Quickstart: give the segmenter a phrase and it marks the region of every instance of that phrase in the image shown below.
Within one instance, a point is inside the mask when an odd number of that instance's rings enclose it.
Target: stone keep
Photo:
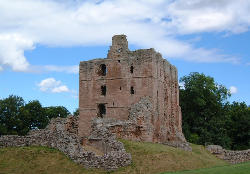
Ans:
[[[143,49],[132,51],[128,50],[128,43],[125,35],[115,35],[112,39],[112,45],[108,53],[107,58],[89,60],[80,62],[79,73],[79,112],[80,112],[78,133],[80,137],[85,138],[89,136],[91,129],[92,120],[98,119],[105,120],[103,124],[107,123],[110,130],[120,138],[143,141],[154,142],[186,142],[182,132],[182,120],[181,109],[179,105],[179,94],[177,70],[175,66],[171,65],[168,61],[162,58],[161,54],[152,49]]]

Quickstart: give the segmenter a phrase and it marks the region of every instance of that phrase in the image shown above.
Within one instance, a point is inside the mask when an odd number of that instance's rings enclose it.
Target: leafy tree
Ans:
[[[225,113],[224,106],[227,102],[226,98],[227,99],[230,95],[229,91],[223,86],[216,83],[213,78],[205,75],[195,72],[191,73],[187,76],[182,77],[180,80],[184,84],[184,88],[180,90],[180,104],[182,108],[183,118],[183,130],[186,137],[189,142],[200,144],[204,144],[208,142],[219,144],[225,147],[230,147],[231,142],[229,137],[226,134],[227,132],[225,128]]]
[[[0,135],[7,134],[17,134],[17,130],[18,122],[17,122],[19,114],[20,114],[20,108],[24,106],[24,101],[22,97],[14,96],[15,95],[10,95],[9,97],[0,101]]]
[[[227,106],[227,111],[228,109],[227,116],[231,119],[228,119],[227,126],[228,133],[232,141],[232,146],[231,148],[236,150],[249,149],[250,147],[250,110],[248,106],[243,102],[239,103],[240,102],[233,102],[232,104]]]
[[[65,107],[61,106],[52,106],[50,107],[45,107],[44,110],[45,110],[45,114],[49,119],[59,117],[66,118],[70,113]]]
[[[74,116],[79,116],[79,108],[77,108],[73,113]]]
[[[18,133],[19,135],[23,135],[27,134],[29,130],[39,128],[37,129],[41,129],[45,128],[49,121],[50,120],[46,117],[45,112],[42,106],[39,101],[35,100],[36,101],[31,101],[23,107],[22,106],[21,111],[19,115],[19,120],[16,121],[19,121],[18,128]]]
[[[37,129],[35,128],[41,129],[46,127],[50,119],[56,117],[67,117],[70,113],[66,108],[62,106],[52,107],[47,107],[43,108],[39,101],[35,100],[36,101],[30,101],[29,103],[25,104],[24,100],[20,97],[12,95],[8,96],[10,97],[0,100],[0,135],[12,134],[25,135],[32,129]]]

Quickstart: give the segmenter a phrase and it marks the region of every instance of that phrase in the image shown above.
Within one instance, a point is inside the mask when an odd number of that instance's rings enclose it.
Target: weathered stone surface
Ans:
[[[179,148],[186,151],[192,151],[192,148],[188,142],[178,141],[169,141],[171,142],[166,142],[162,144],[170,146],[177,148]]]
[[[227,150],[222,148],[221,146],[217,145],[208,145],[206,148],[208,151],[215,155],[219,158],[227,161],[233,164],[249,161],[250,161],[250,149],[246,150],[238,151]]]
[[[79,110],[80,114],[79,121],[79,128],[78,132],[79,136],[85,139],[90,135],[91,125],[92,120],[98,117],[105,119],[104,122],[115,120],[113,126],[108,126],[111,131],[121,138],[143,141],[157,142],[161,143],[168,142],[186,142],[182,132],[182,122],[181,109],[179,105],[179,91],[178,84],[177,69],[166,60],[162,58],[161,54],[152,49],[144,49],[132,51],[128,50],[128,43],[125,35],[117,35],[112,38],[112,45],[109,50],[107,58],[103,59],[96,59],[88,61],[81,61],[79,69],[80,74],[79,79]],[[104,107],[105,112],[101,113]]]
[[[223,153],[223,149],[224,150],[221,146],[217,145],[209,145],[207,146],[206,147],[206,148],[210,153],[215,154],[219,154]]]
[[[116,140],[114,136],[107,132],[99,132],[98,135],[99,140],[103,142],[103,147],[108,147],[105,152],[104,155],[100,156],[96,155],[95,153],[86,151],[81,145],[77,135],[78,125],[76,117],[70,117],[66,118],[60,118],[52,119],[50,123],[46,128],[47,129],[30,131],[27,136],[23,136],[9,135],[0,137],[0,147],[17,146],[15,147],[28,146],[45,146],[55,148],[66,154],[70,158],[74,161],[86,167],[104,168],[108,170],[112,170],[124,166],[131,164],[131,155],[126,152],[124,148],[122,143]]]

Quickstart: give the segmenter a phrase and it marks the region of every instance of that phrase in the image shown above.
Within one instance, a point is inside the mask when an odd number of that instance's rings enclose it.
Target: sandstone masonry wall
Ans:
[[[130,131],[126,131],[128,127],[122,128],[123,124],[114,126],[110,129],[120,137],[128,139],[153,142],[186,142],[182,132],[181,117],[181,109],[179,105],[179,93],[177,69],[166,60],[162,58],[161,54],[152,49],[143,49],[132,51],[128,50],[128,43],[125,35],[117,35],[112,38],[112,45],[108,53],[107,58],[101,59],[96,59],[88,61],[81,61],[79,68],[79,113],[80,111],[78,135],[86,139],[90,134],[91,121],[97,118],[112,120],[131,122],[131,118],[135,126],[129,126]],[[145,107],[145,97],[150,102],[150,108],[140,109]],[[103,108],[105,112],[101,113]]]

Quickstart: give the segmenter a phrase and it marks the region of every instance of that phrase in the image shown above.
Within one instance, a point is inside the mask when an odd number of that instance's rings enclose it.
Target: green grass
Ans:
[[[249,174],[250,172],[250,162],[245,162],[247,163],[243,163],[234,165],[223,166],[210,168],[205,169],[201,169],[186,171],[174,172],[162,173],[165,174]]]
[[[192,152],[188,152],[178,149],[160,144],[136,142],[124,140],[120,140],[124,143],[126,150],[132,154],[133,161],[131,165],[126,167],[121,168],[114,172],[109,172],[113,174],[150,174],[166,172],[197,169],[202,168],[209,168],[217,166],[223,166],[228,165],[226,162],[218,159],[206,151],[203,146],[196,145],[192,145],[193,150]],[[98,169],[85,169],[81,166],[76,164],[69,159],[62,153],[57,150],[44,147],[14,147],[10,148],[4,148],[0,149],[0,174],[6,174],[4,173],[13,174],[62,174],[103,174],[108,172]]]

